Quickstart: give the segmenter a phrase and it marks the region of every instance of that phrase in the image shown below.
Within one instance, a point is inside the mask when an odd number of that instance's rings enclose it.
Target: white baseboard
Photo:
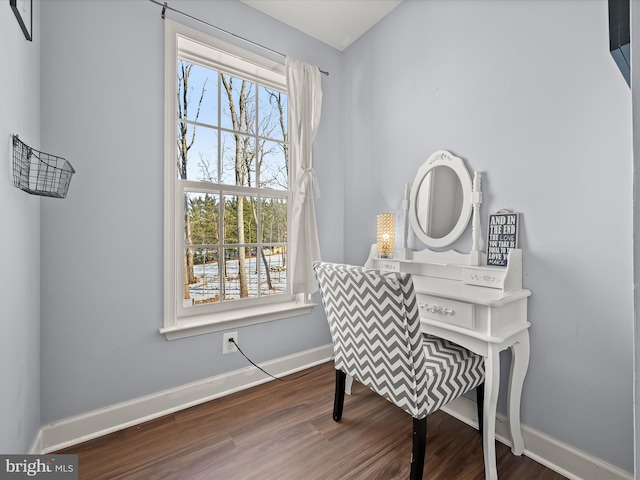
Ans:
[[[43,432],[42,428],[41,428],[34,439],[30,449],[28,453],[31,454],[38,454],[42,453],[43,447]]]
[[[525,447],[524,455],[571,480],[633,480],[633,474],[612,465],[602,460],[577,449],[526,425],[522,425],[522,433]],[[478,427],[476,402],[464,397],[460,397],[442,408],[443,411],[476,428]],[[496,421],[496,439],[505,445],[512,446],[510,437],[508,420],[505,416],[498,414]]]
[[[117,404],[43,426],[33,443],[31,453],[48,453],[132,426],[273,380],[253,366],[248,367]],[[633,475],[523,424],[522,429],[526,456],[572,480],[633,480]],[[333,351],[330,344],[266,362],[260,366],[276,376],[284,376],[326,362],[331,358]],[[461,396],[443,408],[445,412],[464,422],[478,428],[476,402]],[[511,447],[507,418],[498,414],[496,421],[496,439]]]
[[[245,368],[212,377],[89,412],[43,426],[32,447],[36,449],[34,453],[48,453],[92,439],[178,411],[273,380],[252,365]],[[333,346],[329,344],[273,360],[260,364],[264,369],[275,376],[284,376],[328,361],[333,353]]]

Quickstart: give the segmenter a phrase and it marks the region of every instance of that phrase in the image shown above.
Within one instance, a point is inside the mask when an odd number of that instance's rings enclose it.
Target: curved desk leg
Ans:
[[[499,348],[494,344],[489,344],[487,355],[485,358],[485,384],[483,436],[483,448],[486,480],[497,480],[496,452],[495,445],[495,437],[496,415],[499,385],[500,381],[500,369]]]
[[[345,392],[347,395],[351,395],[352,392],[351,391],[353,382],[353,378],[351,375],[347,375],[346,378],[345,388]]]
[[[521,430],[520,417],[521,395],[525,376],[528,368],[530,351],[529,336],[528,330],[525,330],[517,336],[514,343],[511,347],[512,351],[512,356],[508,396],[508,414],[510,430],[513,444],[512,449],[513,454],[518,455],[522,455],[524,451],[524,443]]]

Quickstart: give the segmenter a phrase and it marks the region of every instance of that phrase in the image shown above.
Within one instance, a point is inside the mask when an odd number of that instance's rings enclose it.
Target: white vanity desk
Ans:
[[[380,270],[407,272],[412,274],[421,316],[422,331],[444,338],[463,346],[485,357],[485,388],[483,430],[483,448],[486,479],[497,479],[495,444],[495,431],[496,411],[500,379],[500,363],[499,352],[508,348],[512,348],[512,359],[509,383],[508,402],[508,418],[513,445],[512,452],[520,456],[525,449],[520,426],[520,403],[523,384],[529,361],[529,339],[527,315],[527,299],[531,294],[530,290],[519,288],[509,291],[463,283],[462,279],[437,278],[424,275],[431,265],[415,260],[396,260],[375,258],[375,254],[367,265]],[[448,265],[439,268],[485,276],[494,269],[502,275],[521,260],[521,251],[512,251],[508,269],[497,267],[474,268]]]
[[[458,238],[466,228],[473,209],[473,249],[468,255],[454,251],[410,250],[406,248],[407,222],[405,218],[405,237],[402,248],[396,250],[391,258],[381,258],[376,251],[376,244],[372,247],[366,266],[380,270],[411,273],[420,310],[422,331],[444,338],[463,346],[485,357],[485,392],[483,418],[483,443],[485,478],[491,480],[497,479],[495,444],[496,411],[500,379],[500,351],[511,348],[512,354],[508,396],[508,416],[514,454],[522,455],[524,447],[520,424],[520,405],[522,389],[529,361],[529,323],[527,319],[527,301],[532,291],[522,288],[522,250],[510,250],[507,267],[487,266],[485,253],[481,252],[480,227],[478,212],[481,199],[479,174],[471,187],[470,177],[462,160],[445,151],[440,151],[433,154],[418,172],[411,191],[411,200],[405,199],[405,217],[409,217],[414,232],[427,245],[441,247]],[[440,174],[443,166],[451,169],[460,181],[457,202],[462,204],[455,211],[451,225],[445,228],[445,234],[431,234],[424,218],[431,216],[435,201],[433,185],[427,185],[436,181],[434,169]],[[426,202],[432,204],[427,215],[420,206]],[[453,189],[448,185],[445,194],[450,195]],[[424,194],[425,187],[430,192],[427,199]]]

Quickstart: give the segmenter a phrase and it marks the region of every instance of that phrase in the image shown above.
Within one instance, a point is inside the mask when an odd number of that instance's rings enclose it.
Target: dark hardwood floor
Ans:
[[[340,423],[333,422],[332,411],[335,375],[332,362],[285,378],[289,381],[273,381],[57,452],[79,454],[79,478],[88,480],[109,479],[137,479],[306,480],[388,480],[409,478],[412,418],[398,408],[359,384],[354,384],[353,395],[346,397],[343,417]],[[469,480],[484,479],[484,471],[481,440],[477,430],[440,411],[428,416],[428,437],[424,479]],[[515,457],[507,447],[498,442],[496,447],[499,478],[503,480],[555,480],[565,478],[526,457]]]

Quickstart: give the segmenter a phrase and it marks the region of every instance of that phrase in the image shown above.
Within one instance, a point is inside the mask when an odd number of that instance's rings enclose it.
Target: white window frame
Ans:
[[[164,216],[164,327],[159,330],[169,340],[235,328],[309,313],[314,305],[307,294],[281,294],[267,297],[262,301],[244,300],[240,302],[229,302],[214,312],[202,313],[198,311],[187,314],[181,306],[184,285],[182,279],[184,249],[182,216],[184,187],[177,182],[175,157],[176,113],[177,109],[175,92],[178,57],[273,88],[286,92],[286,78],[284,65],[167,19],[165,23],[165,73]],[[243,188],[230,184],[225,192]],[[289,253],[296,246],[288,244]],[[288,215],[288,229],[292,215]],[[290,195],[287,204],[291,206]]]

